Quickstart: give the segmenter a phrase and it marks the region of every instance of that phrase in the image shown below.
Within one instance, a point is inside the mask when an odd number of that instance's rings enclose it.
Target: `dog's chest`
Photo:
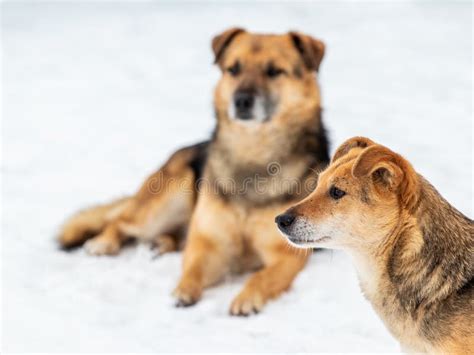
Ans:
[[[311,170],[308,160],[303,158],[285,162],[273,161],[268,161],[258,164],[241,161],[235,162],[227,156],[217,155],[209,163],[209,168],[207,172],[208,179],[213,189],[219,197],[225,201],[231,201],[238,204],[245,205],[251,208],[262,206],[266,206],[272,203],[281,203],[307,195],[310,191],[309,185],[306,181]]]
[[[240,273],[257,270],[259,268],[263,266],[263,262],[256,249],[253,241],[251,237],[244,235],[239,236],[241,246],[238,254],[236,254],[234,259],[231,265],[231,273]]]

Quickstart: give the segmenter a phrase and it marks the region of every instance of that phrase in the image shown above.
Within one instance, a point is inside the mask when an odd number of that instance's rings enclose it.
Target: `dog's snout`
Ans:
[[[255,96],[253,92],[247,91],[237,91],[234,96],[234,102],[237,113],[240,118],[244,119],[251,118],[251,112],[253,108],[255,101]]]
[[[247,110],[252,108],[254,103],[254,97],[253,93],[247,92],[237,92],[235,96],[235,104],[237,109],[242,110]]]
[[[280,215],[275,218],[275,221],[280,229],[286,229],[291,226],[295,219],[295,216],[291,214],[287,213],[285,213]]]

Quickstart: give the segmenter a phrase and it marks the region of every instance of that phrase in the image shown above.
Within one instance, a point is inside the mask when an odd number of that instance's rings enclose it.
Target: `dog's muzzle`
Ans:
[[[292,213],[291,208],[290,210],[276,217],[275,221],[280,231],[289,242],[295,246],[304,248],[313,247],[318,243],[332,239],[328,236],[316,237],[317,231],[313,225],[309,223],[304,219]]]
[[[244,121],[263,122],[269,119],[273,111],[273,108],[269,100],[254,90],[244,89],[236,91],[233,96],[233,101],[229,108],[229,115],[231,119]]]

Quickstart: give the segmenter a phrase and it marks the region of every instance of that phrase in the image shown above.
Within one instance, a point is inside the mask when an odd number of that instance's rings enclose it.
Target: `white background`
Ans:
[[[69,254],[58,251],[53,239],[63,219],[79,208],[130,193],[176,148],[208,137],[213,127],[212,89],[220,74],[212,65],[211,36],[231,26],[240,25],[254,31],[283,32],[294,28],[325,40],[328,50],[321,67],[324,119],[334,148],[349,136],[365,135],[403,154],[456,207],[472,218],[472,9],[470,4],[367,2],[338,3],[329,1],[316,3],[137,3],[2,3],[3,56],[2,173],[2,318],[4,351],[80,352],[221,351],[285,352],[350,351],[396,351],[400,350],[361,294],[349,258],[338,252],[316,252],[289,292],[267,306],[260,315],[248,318],[229,318],[228,307],[247,276],[230,278],[222,285],[206,291],[200,304],[188,309],[175,309],[170,294],[180,274],[180,254],[170,254],[152,262],[148,247],[129,248],[117,257],[93,258],[80,251]]]

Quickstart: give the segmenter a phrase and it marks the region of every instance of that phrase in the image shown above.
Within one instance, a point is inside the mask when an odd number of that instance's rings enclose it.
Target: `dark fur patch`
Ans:
[[[298,65],[296,65],[293,69],[293,73],[297,78],[301,79],[303,75],[303,71],[301,67]]]
[[[449,336],[454,325],[452,321],[453,317],[469,308],[469,302],[472,303],[472,279],[474,275],[474,225],[472,221],[455,209],[446,201],[440,195],[429,183],[420,176],[422,184],[422,201],[416,213],[423,238],[423,244],[421,250],[417,253],[409,252],[412,242],[410,238],[414,232],[412,227],[407,227],[400,235],[392,250],[387,266],[387,271],[402,311],[407,313],[411,318],[420,320],[420,332],[431,341],[436,341],[445,336]]]
[[[210,141],[205,141],[194,145],[188,148],[195,150],[195,153],[189,164],[194,173],[196,181],[202,177],[208,153],[208,149]]]
[[[315,157],[315,163],[321,163],[325,165],[329,164],[330,160],[329,149],[329,141],[326,128],[325,127],[322,120],[322,111],[320,108],[317,113],[318,118],[314,126],[309,129],[305,136],[306,142],[303,139],[302,146],[308,146],[308,153]]]
[[[291,38],[295,47],[305,60],[306,62],[305,49],[305,48],[303,43],[301,39],[298,35],[292,35]]]
[[[368,204],[370,203],[370,200],[368,188],[367,186],[363,186],[361,190],[361,194],[360,197],[362,202]]]

